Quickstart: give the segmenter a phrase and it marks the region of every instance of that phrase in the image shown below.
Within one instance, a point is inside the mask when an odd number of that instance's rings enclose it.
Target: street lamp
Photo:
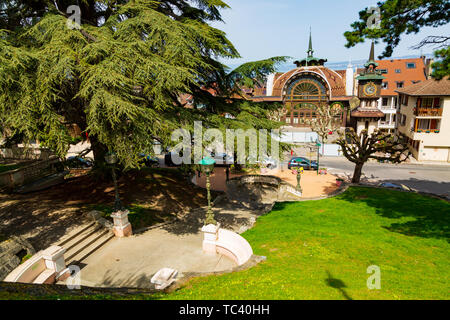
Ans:
[[[117,181],[115,170],[115,166],[118,160],[117,155],[117,154],[113,152],[109,152],[105,154],[105,160],[107,164],[112,166],[112,175],[114,184],[115,192],[115,198],[114,211],[117,212],[122,210],[123,209],[122,204],[120,200],[119,195]]]
[[[215,225],[218,223],[214,220],[214,216],[211,207],[210,183],[210,174],[214,169],[215,160],[209,157],[204,157],[199,163],[201,166],[202,170],[206,175],[206,185],[207,193],[208,207],[206,215],[205,225],[207,225],[211,224]]]
[[[300,184],[301,178],[301,174],[303,174],[304,170],[304,168],[300,166],[294,168],[293,171],[295,171],[297,175],[297,184],[296,189],[297,191],[302,192],[302,189]]]

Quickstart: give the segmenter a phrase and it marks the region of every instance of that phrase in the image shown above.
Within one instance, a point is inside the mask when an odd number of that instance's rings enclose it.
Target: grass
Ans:
[[[267,260],[254,268],[236,273],[193,279],[186,286],[171,294],[159,296],[164,299],[448,299],[450,278],[449,233],[450,206],[448,202],[420,195],[390,190],[353,187],[338,197],[324,200],[277,204],[271,213],[258,219],[255,227],[242,234],[250,242],[255,254],[266,256]],[[367,268],[375,264],[381,268],[381,290],[369,290],[366,285],[368,277]]]

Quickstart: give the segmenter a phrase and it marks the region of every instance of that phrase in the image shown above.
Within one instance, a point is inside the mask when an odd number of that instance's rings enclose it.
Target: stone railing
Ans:
[[[302,192],[297,191],[295,187],[281,179],[275,176],[261,175],[247,175],[230,179],[227,183],[227,191],[226,191],[228,199],[235,201],[239,201],[240,203],[253,205],[264,204],[270,204],[279,201],[296,201],[301,200]]]
[[[6,148],[0,149],[0,159],[24,160],[48,160],[54,155],[52,151],[48,149],[36,148],[15,147],[13,148]]]
[[[0,187],[4,187],[10,189],[12,189],[34,181],[39,179],[61,171],[61,164],[59,159],[55,157],[48,160],[36,161],[28,165],[12,170],[4,172],[0,174]]]

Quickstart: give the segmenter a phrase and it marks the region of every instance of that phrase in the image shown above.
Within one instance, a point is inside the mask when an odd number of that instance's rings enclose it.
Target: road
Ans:
[[[442,195],[450,196],[450,165],[395,164],[371,163],[366,163],[363,168],[363,174],[370,179],[376,180],[382,182],[390,182],[400,184],[404,184],[419,191],[432,193]],[[324,167],[328,168],[330,172],[339,173],[347,173],[352,174],[354,169],[354,164],[343,158],[337,158],[325,157],[320,160],[320,167]]]

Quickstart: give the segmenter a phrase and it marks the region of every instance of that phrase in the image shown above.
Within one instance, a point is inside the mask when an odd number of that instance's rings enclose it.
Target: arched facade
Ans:
[[[283,102],[285,106],[285,112],[284,116],[281,120],[288,125],[295,126],[308,126],[308,122],[318,118],[321,114],[317,111],[317,107],[321,105],[330,105],[330,100],[331,90],[327,81],[315,72],[302,72],[295,75],[288,80],[284,86],[283,93]],[[342,122],[344,114],[344,109],[342,107],[342,111],[336,118],[336,120]]]

